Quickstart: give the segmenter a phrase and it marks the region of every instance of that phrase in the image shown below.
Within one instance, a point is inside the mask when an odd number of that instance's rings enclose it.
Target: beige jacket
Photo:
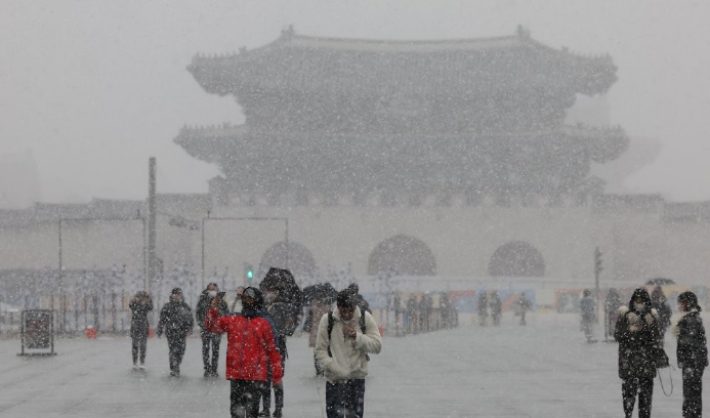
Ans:
[[[377,325],[373,317],[365,311],[365,319],[366,331],[363,335],[359,326],[359,322],[361,313],[359,309],[355,310],[352,321],[356,325],[357,333],[355,340],[345,340],[343,333],[343,323],[340,318],[339,312],[336,308],[333,312],[334,323],[330,339],[328,337],[328,314],[323,316],[318,327],[318,331],[315,352],[316,359],[324,371],[327,379],[332,382],[353,379],[364,379],[368,374],[368,363],[367,354],[377,354],[381,351],[382,341]],[[332,357],[327,353],[330,345]]]

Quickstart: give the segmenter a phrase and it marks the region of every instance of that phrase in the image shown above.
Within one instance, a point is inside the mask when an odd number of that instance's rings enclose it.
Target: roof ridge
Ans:
[[[520,39],[519,35],[511,35],[491,37],[458,38],[438,39],[390,39],[374,38],[370,39],[366,38],[329,37],[308,35],[294,34],[288,38],[289,41],[298,40],[332,42],[344,42],[370,44],[420,44],[424,45],[435,44],[460,43],[466,43],[482,41],[492,41]]]

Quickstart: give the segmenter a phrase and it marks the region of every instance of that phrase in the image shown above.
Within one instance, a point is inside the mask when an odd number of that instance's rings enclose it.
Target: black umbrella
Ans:
[[[646,283],[646,285],[661,285],[659,286],[668,285],[674,285],[676,284],[674,280],[673,279],[665,278],[652,278],[654,279],[649,279]]]
[[[332,304],[336,300],[338,292],[330,283],[326,282],[327,283],[320,283],[313,285],[307,287],[303,289],[304,299],[304,304],[311,304],[315,301],[319,301],[328,304]]]
[[[277,291],[282,299],[287,302],[299,305],[303,302],[303,293],[296,282],[293,275],[289,270],[271,267],[264,278],[259,285],[260,290],[265,291]]]

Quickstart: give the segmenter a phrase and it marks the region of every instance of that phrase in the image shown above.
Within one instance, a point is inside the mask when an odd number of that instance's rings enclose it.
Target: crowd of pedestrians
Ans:
[[[226,334],[226,379],[230,381],[230,413],[232,417],[270,417],[279,418],[284,416],[284,387],[282,382],[288,357],[287,341],[299,326],[303,311],[304,295],[288,270],[271,268],[259,287],[239,287],[233,301],[227,303],[226,292],[220,292],[217,283],[210,283],[201,293],[194,312],[184,300],[181,288],[177,287],[172,290],[169,301],[162,307],[156,333],[160,339],[164,333],[168,341],[170,375],[176,378],[180,376],[180,367],[185,354],[187,337],[191,335],[196,322],[200,330],[205,379],[217,378],[222,334]],[[317,292],[308,302],[305,329],[311,333],[310,344],[314,348],[313,355],[317,373],[326,379],[326,413],[329,418],[348,416],[362,417],[364,413],[365,378],[368,372],[369,355],[380,353],[382,342],[378,326],[356,284],[352,284],[340,292],[332,288]],[[149,314],[153,309],[153,300],[148,292],[138,291],[129,304],[132,315],[131,325],[132,357],[135,371],[144,370],[149,329]],[[272,413],[272,390],[274,400]]]
[[[480,292],[477,302],[479,326],[486,326],[488,323],[489,316],[494,326],[500,326],[503,312],[503,302],[498,292],[494,290],[489,292],[485,291]],[[526,320],[527,313],[532,310],[533,304],[523,291],[513,302],[512,306],[514,313],[519,319],[519,324],[523,326],[527,325]]]
[[[313,349],[315,372],[326,380],[326,417],[364,417],[365,382],[370,355],[379,353],[382,347],[380,332],[367,302],[355,283],[339,292],[327,284],[304,296],[287,270],[271,269],[260,287],[239,288],[234,300],[228,303],[216,283],[210,283],[201,294],[194,313],[184,301],[180,287],[172,289],[169,302],[162,307],[156,333],[159,338],[165,333],[168,342],[170,374],[179,378],[187,337],[192,333],[196,319],[201,331],[204,377],[216,378],[222,334],[227,334],[226,379],[230,381],[230,412],[232,417],[283,417],[285,404],[283,378],[288,357],[287,342],[299,326],[305,305],[304,331],[309,333],[309,344]],[[664,335],[669,328],[677,341],[677,364],[682,373],[683,394],[682,417],[688,418],[702,417],[702,377],[708,364],[707,344],[697,296],[691,292],[681,293],[677,299],[679,318],[671,328],[672,311],[661,288],[657,286],[651,294],[644,288],[635,289],[627,305],[621,305],[619,294],[613,290],[608,293],[604,305],[609,323],[613,322],[613,335],[618,344],[618,374],[621,381],[621,396],[624,415],[630,418],[637,404],[639,418],[651,418],[654,382],[659,370],[669,365],[664,348]],[[149,330],[148,317],[154,306],[150,293],[140,291],[130,300],[133,368],[144,369]],[[486,325],[490,317],[492,325],[500,325],[502,302],[496,291],[481,293],[478,300],[479,325]],[[427,294],[417,300],[413,296],[403,305],[417,307],[411,311],[417,315],[403,315],[403,321],[415,332],[421,332],[429,326]],[[580,302],[581,326],[587,342],[593,342],[593,326],[596,322],[597,303],[590,290],[585,290]],[[522,293],[513,303],[521,325],[525,325],[525,314],[533,304]]]

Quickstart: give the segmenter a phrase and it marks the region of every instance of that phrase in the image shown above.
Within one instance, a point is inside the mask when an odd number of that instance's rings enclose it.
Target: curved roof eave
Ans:
[[[308,52],[317,51],[350,53],[385,54],[421,54],[455,52],[473,52],[500,51],[517,49],[535,51],[547,57],[546,61],[553,60],[561,62],[577,80],[579,92],[586,95],[598,94],[607,91],[616,80],[616,69],[610,56],[585,56],[569,52],[566,48],[559,50],[543,44],[533,39],[525,32],[512,36],[488,38],[416,41],[351,39],[316,37],[297,35],[287,31],[273,42],[251,50],[242,49],[239,53],[217,56],[196,55],[187,68],[206,91],[223,95],[235,93],[241,74],[254,72],[253,68],[245,67],[240,71],[239,67],[268,62],[272,56],[279,57],[285,51],[303,50]]]

